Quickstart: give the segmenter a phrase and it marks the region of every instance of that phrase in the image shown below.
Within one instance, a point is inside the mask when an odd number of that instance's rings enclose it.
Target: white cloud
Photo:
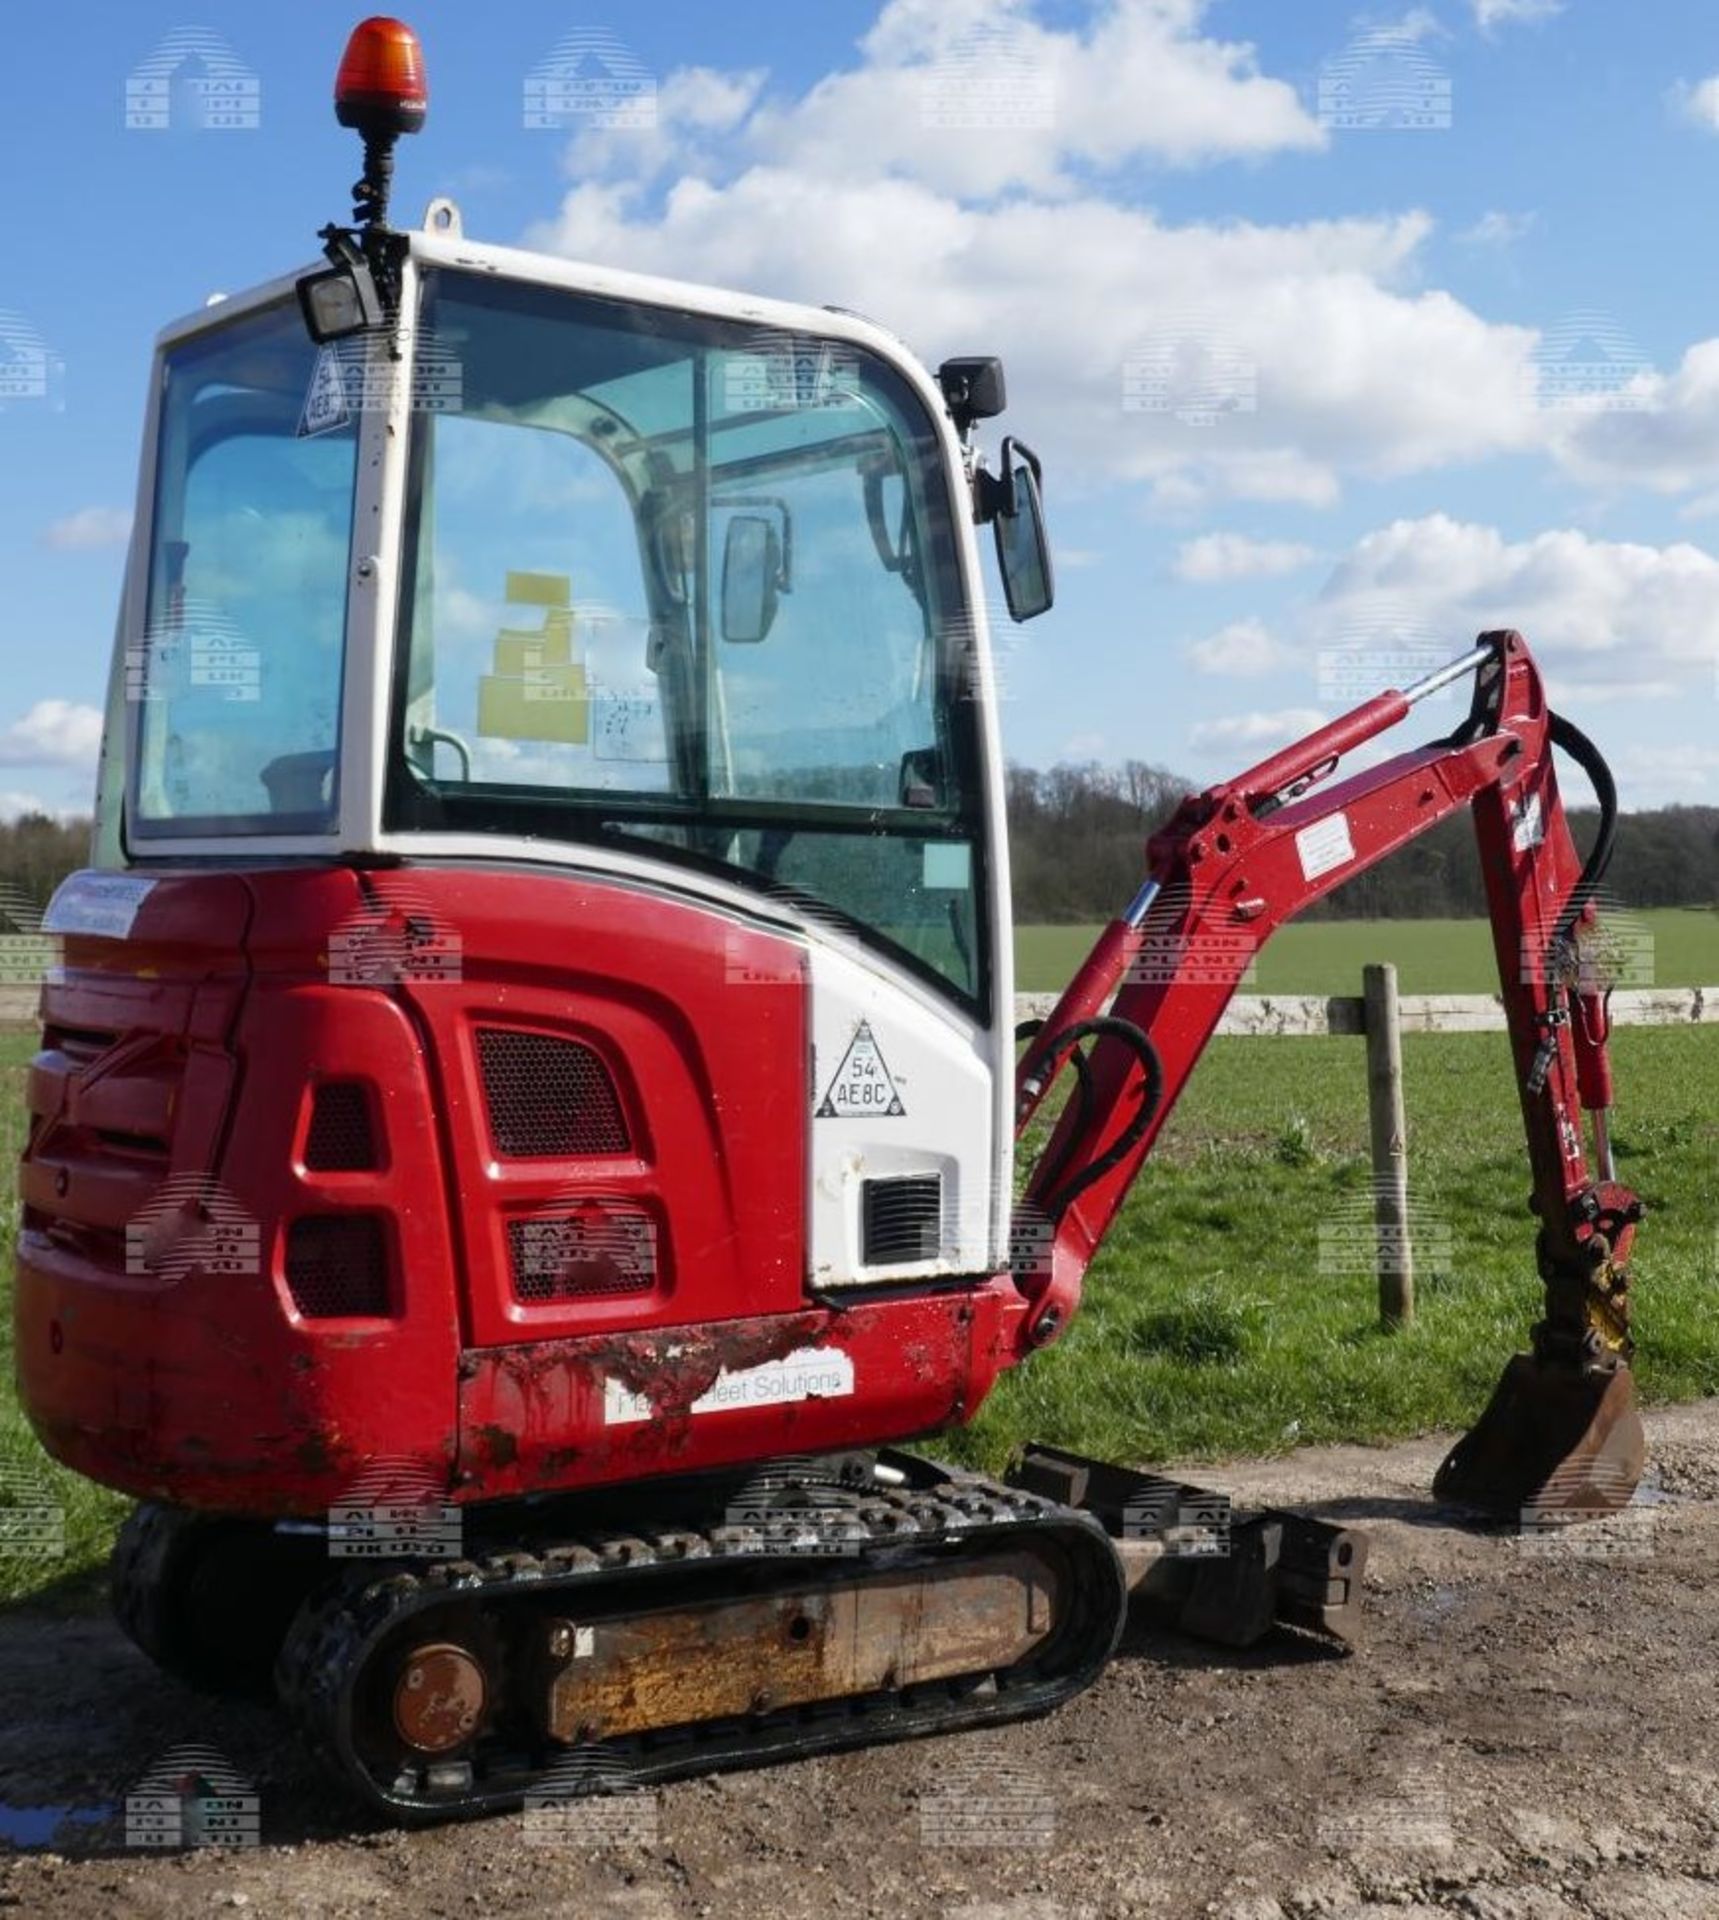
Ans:
[[[833,180],[903,174],[956,194],[987,196],[1015,187],[1054,192],[1066,186],[1072,164],[1110,169],[1140,157],[1178,164],[1322,148],[1329,138],[1287,82],[1261,75],[1252,46],[1205,37],[1200,30],[1209,0],[1115,0],[1079,31],[1042,26],[1027,0],[891,0],[861,44],[862,64],[828,76],[797,101],[766,104],[750,129],[759,158]]]
[[[34,793],[0,789],[0,821],[9,823],[25,815],[43,815],[54,817],[60,810],[53,808]]]
[[[1538,656],[1559,679],[1618,690],[1697,681],[1711,694],[1719,653],[1719,559],[1687,541],[1662,547],[1598,540],[1577,530],[1551,530],[1520,542],[1509,542],[1497,529],[1439,515],[1398,521],[1363,538],[1338,565],[1308,621],[1314,642],[1341,637],[1382,594],[1415,609],[1421,632],[1445,632],[1453,655],[1477,632],[1512,626],[1524,632]]]
[[[1532,331],[1489,325],[1445,293],[1397,290],[1414,272],[1431,223],[1421,214],[1274,228],[1236,224],[1170,227],[1148,212],[1091,197],[974,208],[914,180],[823,180],[789,168],[752,165],[728,182],[685,176],[648,212],[623,188],[590,182],[568,193],[557,221],[533,237],[556,251],[654,272],[857,308],[882,317],[933,361],[958,350],[1002,352],[1018,399],[1031,396],[1032,437],[1101,476],[1144,482],[1171,513],[1224,496],[1320,506],[1335,500],[1344,472],[1391,476],[1531,445],[1546,432],[1532,405]],[[1202,422],[1177,415],[1177,390],[1198,391],[1212,369],[1247,377],[1254,404]],[[1169,402],[1137,392],[1143,372],[1171,366]]]
[[[56,699],[38,701],[23,718],[0,731],[0,765],[25,766],[65,765],[92,768],[99,750],[103,718],[96,708]]]
[[[1679,82],[1669,90],[1668,103],[1676,115],[1688,123],[1710,133],[1719,133],[1719,75],[1713,75],[1693,84]]]
[[[1489,33],[1504,25],[1535,23],[1549,19],[1562,12],[1565,0],[1472,0],[1475,19],[1482,32]]]
[[[1538,216],[1535,212],[1514,213],[1492,209],[1486,213],[1471,227],[1454,236],[1460,244],[1477,248],[1506,250],[1525,238],[1537,226]]]
[[[64,551],[80,551],[123,545],[129,537],[132,519],[131,509],[98,505],[83,508],[50,524],[41,534],[41,543],[52,549]]]
[[[1377,18],[1367,15],[1358,16],[1356,23],[1368,41],[1389,40],[1418,44],[1427,39],[1448,37],[1447,31],[1434,13],[1427,7],[1414,7],[1399,18]]]
[[[1196,723],[1189,729],[1188,738],[1192,750],[1209,756],[1234,749],[1272,749],[1288,744],[1330,722],[1330,714],[1316,708],[1298,707],[1274,710],[1256,710]]]
[[[608,173],[636,180],[646,179],[677,163],[684,165],[703,157],[713,140],[733,132],[755,108],[767,76],[761,69],[730,73],[701,67],[674,70],[657,89],[655,114],[638,126],[583,129],[567,148],[566,169],[577,180]]]
[[[633,189],[659,170],[698,171],[714,137],[742,129],[752,159],[835,182],[908,176],[962,197],[990,197],[1015,187],[1054,194],[1069,190],[1073,168],[1111,169],[1141,158],[1178,165],[1323,148],[1329,137],[1288,82],[1261,75],[1252,45],[1209,38],[1199,30],[1211,0],[1111,0],[1077,30],[1042,25],[1032,0],[890,0],[860,43],[860,64],[825,76],[798,98],[762,98],[765,75],[696,68],[674,70],[659,84],[655,125],[645,129],[585,130],[570,145],[567,167],[576,180],[609,177]]]
[[[1577,477],[1600,484],[1635,484],[1666,493],[1712,487],[1719,478],[1719,337],[1690,346],[1675,372],[1667,374],[1647,369],[1621,380],[1602,410],[1550,415],[1549,424],[1557,452]]]
[[[1719,790],[1719,748],[1656,742],[1649,745],[1627,744],[1608,756],[1627,792],[1645,787],[1663,796],[1659,804],[1672,800],[1701,801]]]
[[[1176,577],[1186,582],[1204,584],[1219,583],[1237,579],[1274,577],[1296,571],[1318,558],[1316,550],[1303,544],[1283,541],[1261,541],[1242,534],[1222,532],[1202,536],[1181,545],[1172,567]]]
[[[1537,403],[1557,338],[1491,321],[1424,281],[1432,220],[1424,211],[1273,226],[1216,220],[1177,225],[1105,186],[1105,169],[1142,160],[1181,162],[1305,147],[1321,137],[1285,86],[1260,73],[1253,53],[1206,36],[1207,0],[1115,0],[1078,29],[1044,26],[1028,0],[891,0],[861,44],[858,64],[790,97],[770,93],[757,76],[687,68],[664,78],[656,128],[581,134],[569,147],[576,182],[529,242],[569,255],[876,314],[933,363],[950,353],[997,351],[1008,361],[1021,424],[1069,479],[1138,485],[1159,517],[1184,520],[1229,499],[1329,508],[1352,479],[1390,479],[1529,451],[1599,485],[1638,478],[1667,490],[1719,481],[1719,371],[1708,428],[1706,377],[1695,349],[1676,382],[1639,375],[1624,416]],[[1025,89],[1006,128],[943,126],[926,90],[949,83],[965,106],[998,45],[1022,53],[1011,83]],[[1493,211],[1462,236],[1474,246],[1506,247],[1522,235],[1532,215]],[[1541,0],[1488,0],[1483,25],[1545,16]],[[1037,82],[1054,82],[1054,103],[1035,113]]]
[[[1186,652],[1192,665],[1202,673],[1230,677],[1255,677],[1288,662],[1293,656],[1258,618],[1247,618],[1229,624],[1218,631],[1190,645]]]

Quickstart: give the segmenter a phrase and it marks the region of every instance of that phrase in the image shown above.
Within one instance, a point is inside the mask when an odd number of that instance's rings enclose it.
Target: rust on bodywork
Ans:
[[[475,1437],[478,1443],[485,1451],[492,1465],[503,1467],[512,1465],[518,1456],[518,1435],[495,1422],[478,1427]]]
[[[589,1336],[468,1348],[459,1361],[460,1446],[458,1476],[466,1498],[495,1498],[759,1461],[790,1452],[836,1451],[934,1433],[980,1404],[998,1371],[998,1329],[1004,1290],[988,1284],[963,1297],[941,1290],[914,1298],[865,1299],[721,1321],[594,1331]],[[497,1432],[513,1441],[511,1458],[498,1458]]]
[[[618,1378],[624,1386],[648,1399],[659,1417],[671,1418],[685,1413],[714,1386],[721,1372],[736,1372],[780,1359],[828,1331],[835,1316],[825,1309],[791,1315],[718,1322],[667,1338],[660,1335],[622,1335],[600,1345],[590,1356],[603,1377]]]
[[[688,1414],[692,1406],[714,1386],[720,1374],[758,1366],[783,1357],[828,1331],[835,1316],[826,1310],[720,1322],[697,1327],[619,1334],[593,1341],[555,1342],[493,1350],[499,1369],[526,1391],[550,1381],[577,1376],[601,1393],[604,1383],[612,1379],[649,1401],[656,1419],[671,1420]]]

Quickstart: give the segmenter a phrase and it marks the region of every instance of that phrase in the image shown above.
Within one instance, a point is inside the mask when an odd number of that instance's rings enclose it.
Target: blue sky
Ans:
[[[1019,760],[1145,758],[1211,782],[1332,712],[1361,681],[1457,651],[1481,624],[1520,624],[1541,652],[1558,704],[1606,746],[1630,804],[1719,799],[1719,263],[1708,235],[1719,172],[1719,42],[1709,6],[1666,0],[1638,13],[1602,0],[1463,0],[1363,13],[1321,0],[818,1],[480,8],[440,0],[411,9],[430,63],[430,127],[400,152],[398,212],[413,217],[433,191],[453,191],[475,236],[861,308],[898,330],[924,358],[1001,351],[1011,372],[1009,424],[1045,454],[1062,600],[1046,620],[1000,635],[1006,747]],[[0,702],[0,812],[87,804],[152,334],[166,319],[309,258],[316,226],[344,212],[357,144],[333,124],[329,84],[354,9],[76,4],[15,19],[0,99],[12,190],[0,338],[47,350],[47,388],[0,405],[0,549],[12,605]],[[168,36],[193,27],[220,38],[253,84],[256,126],[127,128],[127,84]],[[635,83],[632,111],[571,111],[552,129],[524,126],[525,82],[571,36]]]

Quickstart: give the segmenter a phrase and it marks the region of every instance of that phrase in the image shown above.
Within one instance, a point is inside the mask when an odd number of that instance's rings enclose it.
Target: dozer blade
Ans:
[[[1632,1371],[1623,1363],[1606,1372],[1584,1373],[1527,1355],[1512,1358],[1482,1415],[1445,1458],[1432,1484],[1435,1497],[1504,1517],[1600,1517],[1628,1506],[1645,1464],[1645,1437],[1636,1407]]]

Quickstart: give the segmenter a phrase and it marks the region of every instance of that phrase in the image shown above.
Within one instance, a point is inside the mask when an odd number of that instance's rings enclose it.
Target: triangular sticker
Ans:
[[[894,1117],[906,1112],[877,1042],[867,1022],[862,1019],[814,1116],[820,1118]]]
[[[350,413],[342,365],[338,353],[330,346],[323,346],[319,351],[297,432],[299,437],[310,437],[336,429],[347,423]]]

